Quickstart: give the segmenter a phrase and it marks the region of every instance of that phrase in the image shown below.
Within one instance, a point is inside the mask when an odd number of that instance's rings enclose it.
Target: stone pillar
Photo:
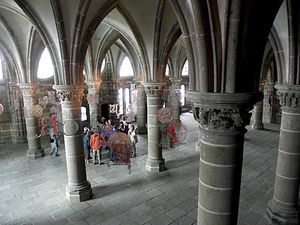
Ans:
[[[141,84],[137,84],[137,133],[140,134],[146,134],[147,132],[146,122],[147,118],[146,105],[146,96],[145,91],[142,85]]]
[[[12,142],[17,144],[21,143],[25,143],[27,142],[26,133],[26,128],[23,110],[22,100],[20,92],[20,88],[16,85],[10,85],[9,89],[9,93],[11,106],[10,113],[11,111],[11,119],[10,128],[12,140]]]
[[[90,127],[96,127],[97,121],[101,118],[99,118],[101,114],[101,108],[99,104],[99,97],[98,93],[100,85],[100,82],[95,81],[91,81],[87,83],[88,85],[88,94],[87,98],[89,105],[90,123]]]
[[[270,223],[271,224],[294,225],[299,224],[299,208],[298,204],[299,192],[300,168],[300,85],[278,85],[278,91],[282,108],[282,112],[279,143],[274,192],[272,200],[270,200],[267,210],[267,217]]]
[[[45,154],[44,150],[41,146],[41,141],[39,137],[37,137],[39,133],[39,131],[38,118],[34,116],[33,111],[33,106],[37,104],[38,100],[37,99],[37,88],[35,85],[28,83],[24,83],[22,84],[18,84],[22,92],[23,99],[24,105],[24,114],[26,127],[28,144],[27,156],[34,159],[36,158],[43,157]]]
[[[162,157],[162,148],[159,142],[160,136],[160,132],[157,118],[157,114],[158,110],[162,107],[161,100],[161,96],[163,93],[164,84],[160,83],[144,83],[145,90],[147,97],[147,113],[148,113],[147,117],[148,139],[148,157],[146,161],[146,170],[152,172],[160,172],[165,170],[165,163]]]
[[[200,142],[201,138],[200,140],[201,136],[201,132],[200,127],[197,132],[198,140],[197,140],[195,149],[198,153],[199,152],[201,147],[200,148],[201,144],[201,140]]]
[[[171,83],[169,90],[169,104],[172,111],[173,118],[177,120],[180,120],[180,86],[181,80],[175,79],[176,78],[172,78],[170,79]]]
[[[245,126],[249,124],[251,115],[248,113],[255,101],[259,99],[257,94],[224,94],[202,93],[190,92],[189,96],[194,105],[193,109],[194,117],[199,123],[201,145],[200,150],[199,182],[198,201],[198,225],[237,225],[239,201],[243,154],[244,136],[246,131]]]
[[[259,101],[259,103],[258,101],[254,107],[251,119],[252,119],[251,124],[251,128],[254,129],[259,130],[263,130],[264,128],[263,121],[262,123],[263,113],[263,101]]]
[[[275,97],[274,92],[274,82],[270,81],[269,81],[265,84],[264,88],[264,92],[263,107],[263,121],[266,123],[275,123],[274,116],[273,117],[274,97]]]
[[[79,86],[71,85],[54,85],[53,88],[57,91],[57,95],[61,103],[62,107],[63,126],[65,149],[67,169],[68,181],[66,188],[66,196],[69,201],[74,202],[79,202],[87,200],[92,197],[92,191],[90,183],[87,181],[83,145],[83,130],[81,124],[81,99],[83,95],[83,87]]]

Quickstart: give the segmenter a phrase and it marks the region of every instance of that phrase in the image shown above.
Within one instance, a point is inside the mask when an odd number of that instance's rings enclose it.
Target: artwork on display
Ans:
[[[116,113],[117,113],[117,106],[119,105],[115,104],[110,104],[109,107],[109,113],[113,113],[111,114]]]
[[[34,105],[32,109],[33,116],[36,117],[41,117],[43,114],[43,107],[40,105]]]
[[[157,114],[157,118],[160,123],[159,125],[160,131],[160,143],[163,148],[170,149],[168,148],[173,148],[178,144],[182,142],[186,139],[187,135],[187,130],[186,128],[179,120],[173,119],[172,110],[169,108],[164,107],[166,108],[164,108],[159,109]]]
[[[76,134],[79,130],[79,125],[75,122],[77,121],[72,120],[68,120],[64,122],[63,127],[63,131],[64,135],[68,136],[72,136]]]
[[[131,159],[132,145],[131,141],[129,137],[126,133],[120,132],[116,132],[110,136],[107,142],[107,144],[109,147],[111,151],[112,157],[111,157],[113,166],[114,165],[127,165],[129,170],[129,173],[131,173]]]
[[[173,119],[172,110],[169,108],[166,107],[159,109],[157,113],[157,118],[159,122],[164,123],[168,123]]]

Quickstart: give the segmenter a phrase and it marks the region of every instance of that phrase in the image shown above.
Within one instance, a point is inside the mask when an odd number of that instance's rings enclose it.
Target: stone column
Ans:
[[[36,158],[43,157],[45,154],[44,150],[41,146],[41,141],[39,137],[37,137],[39,133],[39,131],[38,118],[34,116],[33,111],[33,106],[37,104],[37,88],[35,85],[28,83],[24,83],[22,84],[18,84],[22,92],[23,99],[24,105],[24,114],[26,127],[28,144],[27,156],[34,159]]]
[[[90,127],[96,127],[96,123],[99,118],[101,114],[101,108],[99,104],[99,97],[98,93],[100,85],[100,82],[98,81],[91,81],[87,83],[88,87],[88,94],[87,98],[89,105],[90,123]]]
[[[171,108],[173,116],[174,119],[179,120],[180,120],[180,86],[181,80],[175,79],[176,78],[171,78],[170,81],[171,81],[171,85],[169,89],[169,104]]]
[[[152,172],[160,172],[165,170],[165,163],[162,157],[162,148],[159,142],[160,137],[159,124],[158,126],[157,114],[158,110],[162,107],[161,100],[161,96],[163,93],[164,84],[160,83],[144,83],[145,91],[147,95],[147,113],[148,113],[147,117],[148,139],[148,157],[146,161],[146,170]]]
[[[269,81],[265,84],[264,88],[264,92],[263,107],[263,121],[266,123],[273,123],[275,122],[273,118],[273,110],[274,104],[273,106],[274,100],[273,102],[274,94],[274,82],[270,81]]]
[[[224,94],[202,93],[190,92],[189,96],[193,104],[194,117],[199,123],[201,148],[200,149],[199,183],[198,200],[198,225],[237,225],[239,201],[243,154],[244,136],[246,131],[245,126],[249,124],[251,115],[248,113],[255,101],[259,99],[257,94]]]
[[[146,96],[145,91],[142,85],[141,84],[137,84],[137,133],[140,134],[145,134],[147,133],[146,120],[147,113],[146,112]]]
[[[25,123],[24,114],[22,110],[23,106],[22,104],[22,100],[20,92],[20,88],[16,85],[11,85],[9,88],[9,93],[11,105],[11,109],[10,110],[12,118],[11,117],[12,121],[10,125],[11,136],[12,138],[12,142],[17,144],[21,143],[25,143],[27,142],[26,133],[26,127]]]
[[[83,140],[83,132],[81,124],[81,99],[83,95],[83,87],[79,86],[71,85],[54,85],[53,88],[57,91],[57,95],[61,103],[62,107],[63,126],[65,149],[67,169],[68,181],[66,188],[66,196],[69,201],[74,202],[79,202],[87,200],[92,197],[92,191],[90,183],[87,181],[85,163],[84,159]]]
[[[299,224],[299,208],[298,204],[299,192],[300,168],[300,85],[279,85],[277,86],[280,99],[280,103],[282,107],[282,112],[279,143],[274,192],[272,200],[270,200],[267,211],[267,216],[271,225],[275,224],[294,225]]]
[[[258,101],[254,107],[252,115],[251,128],[254,129],[259,130],[263,130],[264,128],[263,121],[262,123],[263,113],[263,101],[259,101],[259,103]]]

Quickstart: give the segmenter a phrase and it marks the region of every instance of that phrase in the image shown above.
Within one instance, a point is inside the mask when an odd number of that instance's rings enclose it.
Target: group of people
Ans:
[[[102,159],[102,150],[107,149],[109,152],[109,156],[111,161],[115,161],[115,157],[114,153],[107,144],[108,140],[109,140],[110,136],[117,132],[122,132],[127,133],[131,141],[132,153],[131,157],[136,157],[136,147],[135,145],[138,141],[137,136],[135,130],[135,126],[131,123],[127,123],[124,116],[119,122],[119,126],[114,125],[111,120],[106,120],[103,116],[100,122],[97,121],[96,127],[89,129],[88,127],[84,127],[84,133],[83,137],[85,157],[85,163],[87,164],[92,157],[92,163],[96,164],[96,157],[97,157],[99,164],[103,164]]]

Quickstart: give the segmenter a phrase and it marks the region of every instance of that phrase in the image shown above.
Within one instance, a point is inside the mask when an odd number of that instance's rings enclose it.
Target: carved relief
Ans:
[[[207,130],[216,131],[245,131],[245,126],[249,124],[251,115],[247,110],[241,111],[238,107],[222,106],[214,106],[204,105],[200,107],[194,107],[193,110],[194,117],[199,123],[202,128]]]
[[[164,89],[162,88],[164,87],[158,86],[145,86],[144,88],[145,90],[145,94],[146,92],[147,96],[160,97],[162,94]]]
[[[84,94],[83,93],[83,89],[78,87],[77,88],[71,89],[61,90],[57,90],[57,96],[60,102],[73,101],[80,101],[82,98]]]
[[[300,92],[278,92],[279,97],[281,106],[284,107],[299,108],[300,106]]]
[[[24,85],[20,85],[20,88],[22,92],[22,95],[25,97],[32,96],[36,95],[37,89],[37,87],[36,86]]]

